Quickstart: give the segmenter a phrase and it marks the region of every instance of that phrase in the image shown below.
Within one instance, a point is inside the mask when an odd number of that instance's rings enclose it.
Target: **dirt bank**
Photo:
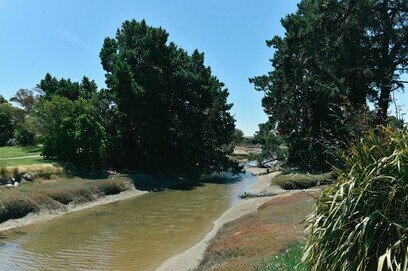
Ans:
[[[269,259],[285,250],[292,244],[300,242],[304,239],[304,219],[311,212],[314,201],[314,195],[320,192],[316,189],[311,189],[307,191],[292,192],[275,197],[263,204],[254,212],[224,225],[210,242],[200,263],[194,271],[204,271],[215,270],[224,271],[247,270],[258,270],[255,268],[261,266],[265,259]]]

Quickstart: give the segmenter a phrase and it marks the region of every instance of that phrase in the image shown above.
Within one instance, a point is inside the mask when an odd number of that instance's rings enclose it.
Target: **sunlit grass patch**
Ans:
[[[5,147],[0,147],[0,159],[5,158],[9,158],[20,157],[29,156],[40,155],[42,150],[42,148],[37,146],[29,147],[8,146],[3,146]]]

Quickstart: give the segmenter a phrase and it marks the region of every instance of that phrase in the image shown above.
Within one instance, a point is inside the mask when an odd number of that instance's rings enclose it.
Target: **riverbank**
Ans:
[[[252,213],[256,211],[258,207],[272,199],[273,197],[259,197],[261,198],[253,198],[242,201],[225,212],[216,220],[213,222],[213,226],[210,232],[207,233],[203,239],[187,250],[168,259],[157,269],[157,271],[176,270],[188,270],[193,269],[199,265],[203,257],[208,244],[215,236],[222,226],[243,216]],[[250,187],[249,192],[254,194],[273,189],[278,194],[282,194],[274,197],[279,197],[284,196],[285,191],[276,187],[270,187],[270,179],[279,174],[279,172],[275,172],[259,176],[257,182]],[[253,168],[247,170],[256,176],[260,173],[264,173],[264,169]],[[290,194],[295,192],[286,192]]]
[[[168,259],[157,269],[157,271],[176,270],[248,270],[248,266],[238,265],[233,264],[231,268],[222,269],[215,268],[231,258],[235,258],[233,249],[240,250],[243,244],[236,241],[238,236],[244,239],[248,237],[245,233],[245,229],[254,229],[250,218],[254,216],[261,220],[268,216],[270,219],[290,221],[289,225],[291,237],[281,241],[274,248],[283,248],[289,244],[301,239],[303,235],[300,224],[310,211],[314,201],[311,195],[320,193],[320,188],[312,188],[305,190],[285,190],[277,186],[271,185],[271,180],[282,172],[267,173],[266,169],[258,168],[249,168],[247,171],[254,175],[258,176],[257,181],[248,191],[249,194],[257,194],[261,193],[274,195],[273,196],[261,197],[247,199],[242,201],[225,212],[216,220],[213,223],[213,228],[207,233],[203,239],[187,250]],[[255,243],[257,239],[267,241],[269,236],[265,236],[262,231],[266,229],[258,223],[257,225],[263,229],[255,229],[256,233],[258,230],[258,236],[251,235],[249,240],[244,240],[250,249],[257,250]],[[264,258],[280,250],[271,250],[269,254],[265,251],[256,257],[259,262]],[[231,243],[225,246],[217,246],[220,240],[227,242],[235,242],[235,248],[231,248]],[[226,230],[233,225],[239,230],[229,230],[227,235]],[[273,213],[273,218],[265,214],[265,210]],[[276,208],[282,212],[278,213],[272,211]],[[288,206],[293,202],[295,206]],[[284,208],[292,208],[292,210],[287,210]],[[251,256],[249,262],[254,260]],[[276,228],[274,224],[270,228]],[[249,255],[252,253],[243,252]],[[251,223],[247,223],[249,218]],[[238,250],[234,253],[240,253]],[[218,250],[213,248],[218,247]]]
[[[255,270],[259,271],[274,270],[287,270],[285,269],[269,268],[270,259],[283,252],[293,245],[303,243],[305,237],[304,232],[305,227],[304,222],[305,218],[312,210],[314,203],[314,197],[320,193],[319,189],[309,189],[304,191],[286,193],[276,197],[274,197],[258,207],[256,211],[224,225],[218,232],[208,245],[200,263],[193,270],[198,271],[220,270],[224,271],[245,270]]]
[[[91,175],[83,178],[79,177],[71,176],[59,167],[54,165],[31,165],[19,167],[14,170],[14,176],[24,176],[19,179],[14,179],[14,185],[6,185],[0,186],[0,231],[5,231],[33,224],[39,222],[53,219],[64,214],[94,207],[125,199],[146,193],[145,189],[136,189],[134,179],[131,175],[113,174]],[[8,174],[6,170],[3,170],[3,175]]]
[[[49,221],[59,217],[66,214],[83,210],[128,199],[133,197],[138,196],[149,192],[135,189],[136,188],[130,188],[129,190],[122,192],[118,194],[109,195],[101,197],[93,201],[81,203],[70,203],[61,207],[57,209],[51,210],[43,210],[34,213],[30,213],[25,216],[21,218],[8,220],[0,224],[0,232],[7,231],[26,226],[41,222]]]

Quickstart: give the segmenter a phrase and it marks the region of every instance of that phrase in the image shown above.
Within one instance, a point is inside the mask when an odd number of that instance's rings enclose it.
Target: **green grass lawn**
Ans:
[[[17,166],[30,165],[39,164],[50,163],[54,162],[52,160],[46,159],[42,157],[34,158],[27,158],[8,160],[0,160],[0,168],[3,167],[10,167]]]
[[[0,147],[0,159],[3,158],[9,158],[18,157],[29,156],[40,155],[41,153],[41,147],[15,147],[3,146],[5,147]]]
[[[39,164],[48,163],[53,162],[42,157],[31,157],[41,155],[41,147],[12,147],[6,146],[4,147],[0,147],[0,167],[6,167],[26,165]],[[23,157],[18,159],[9,159],[12,158],[16,158],[18,157]],[[22,158],[26,156],[28,158]]]

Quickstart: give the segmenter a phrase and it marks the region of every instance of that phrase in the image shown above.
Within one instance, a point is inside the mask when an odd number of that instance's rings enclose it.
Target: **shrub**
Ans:
[[[10,196],[5,198],[0,201],[0,223],[10,219],[14,219],[23,217],[29,213],[39,210],[38,206],[35,201],[28,197],[22,196]]]
[[[304,189],[314,187],[320,185],[324,185],[332,183],[332,172],[322,173],[317,172],[313,172],[309,173],[310,172],[294,171],[284,171],[272,179],[271,184],[275,185],[287,190]]]
[[[381,127],[374,131],[368,132],[363,139],[344,156],[345,169],[341,171],[337,170],[338,179],[332,187],[322,193],[316,204],[314,212],[308,219],[310,233],[307,243],[304,258],[310,265],[312,270],[408,270],[408,210],[407,206],[408,198],[408,133],[407,129],[400,130]]]
[[[111,195],[118,194],[128,189],[130,185],[122,180],[104,180],[106,181],[101,181],[97,183],[96,184],[98,192],[101,195]]]
[[[69,188],[63,187],[61,188],[56,188],[52,190],[45,191],[45,194],[56,201],[66,205],[72,202],[77,203],[92,201],[94,198],[91,189],[88,187],[75,187]]]

